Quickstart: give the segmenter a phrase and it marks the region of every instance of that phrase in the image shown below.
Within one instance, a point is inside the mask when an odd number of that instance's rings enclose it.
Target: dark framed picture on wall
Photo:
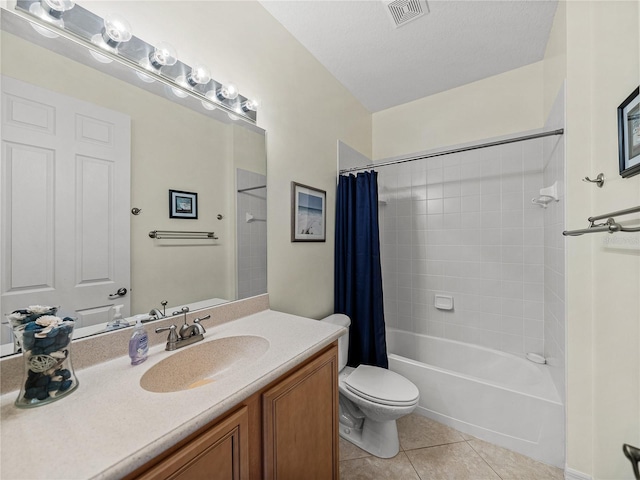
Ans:
[[[326,222],[326,192],[321,190],[294,182],[292,182],[292,197],[291,242],[325,242]]]
[[[619,170],[622,177],[629,177],[640,173],[640,87],[637,87],[617,109],[618,121]]]
[[[174,190],[169,190],[169,206],[170,218],[198,219],[197,198],[197,193]]]

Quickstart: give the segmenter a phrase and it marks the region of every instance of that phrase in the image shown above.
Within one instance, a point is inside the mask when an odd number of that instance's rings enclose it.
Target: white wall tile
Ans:
[[[455,213],[459,213],[461,210],[461,201],[460,196],[452,198],[445,198],[443,206],[445,214]]]
[[[464,196],[473,195],[477,195],[481,194],[481,187],[482,183],[479,176],[475,177],[469,177],[471,178],[461,180],[460,189],[461,187],[461,195]]]
[[[545,164],[543,139],[416,162],[410,173],[395,174],[392,167],[379,173],[389,198],[395,198],[392,208],[385,208],[382,228],[385,296],[394,325],[406,330],[470,342],[522,355],[526,351],[542,352],[548,342],[555,355],[564,333],[554,316],[562,316],[561,295],[564,291],[564,246],[558,237],[561,232],[562,210],[557,203],[545,210],[529,203],[547,180],[542,171],[543,164],[558,172],[557,157]],[[433,299],[436,292],[453,295],[455,308],[451,313],[434,309]],[[548,283],[553,300],[546,307],[545,287]],[[546,315],[553,316],[553,325],[546,326]]]
[[[430,184],[427,186],[426,193],[426,198],[429,199],[438,199],[443,198],[443,187],[442,183],[433,183],[435,184]]]
[[[428,200],[427,201],[427,214],[431,215],[438,214],[442,214],[443,212],[443,200],[441,199],[430,199]]]
[[[266,222],[262,221],[247,223],[244,218],[246,213],[251,213],[257,218],[266,218],[266,191],[253,191],[251,196],[241,192],[236,195],[236,209],[237,213],[236,230],[238,276],[237,281],[237,298],[245,298],[265,292],[267,288],[266,282],[267,272],[266,227]],[[264,185],[267,178],[263,175],[237,168],[236,181],[239,188],[245,188],[258,185]]]
[[[444,165],[443,169],[444,173],[443,180],[445,183],[453,181],[459,181],[461,176],[461,167],[458,165],[451,166],[451,162],[447,161]],[[453,158],[455,162],[455,156],[451,158]]]

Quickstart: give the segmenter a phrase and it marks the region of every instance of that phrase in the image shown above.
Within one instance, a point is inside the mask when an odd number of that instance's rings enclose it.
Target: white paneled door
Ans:
[[[60,306],[60,313],[73,313],[78,319],[78,326],[86,326],[111,320],[114,305],[124,304],[123,314],[129,314],[129,294],[112,298],[119,289],[130,289],[130,229],[128,212],[130,203],[130,118],[126,115],[3,76],[2,81],[2,137],[0,193],[1,233],[0,313],[5,314],[30,305],[43,304]]]

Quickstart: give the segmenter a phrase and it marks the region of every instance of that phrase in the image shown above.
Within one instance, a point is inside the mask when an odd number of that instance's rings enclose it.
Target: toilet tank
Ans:
[[[339,350],[338,357],[339,362],[338,365],[338,371],[341,371],[346,366],[348,358],[349,338],[349,331],[338,339],[338,346]],[[351,322],[349,316],[342,314],[333,314],[321,320],[332,324],[347,328],[348,331]]]

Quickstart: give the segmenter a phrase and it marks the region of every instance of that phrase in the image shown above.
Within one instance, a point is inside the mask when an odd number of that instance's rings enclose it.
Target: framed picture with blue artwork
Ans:
[[[326,238],[326,192],[318,189],[294,182],[292,182],[292,197],[291,242],[325,242]]]
[[[640,174],[640,86],[631,93],[617,109],[618,119],[619,172],[623,178],[635,175]]]
[[[197,193],[174,190],[169,190],[169,206],[170,218],[198,219],[197,198]]]

